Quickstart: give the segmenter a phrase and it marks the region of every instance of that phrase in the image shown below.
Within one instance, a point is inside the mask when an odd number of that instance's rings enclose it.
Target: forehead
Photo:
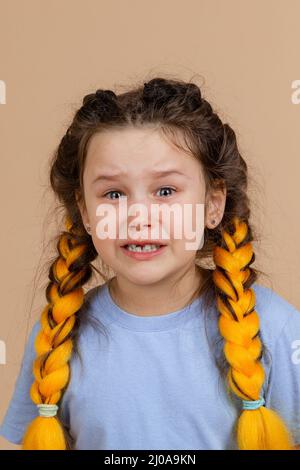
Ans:
[[[124,128],[126,129],[108,130],[95,134],[91,139],[88,146],[85,165],[86,174],[90,176],[106,171],[111,171],[128,173],[129,170],[132,176],[138,177],[146,174],[155,168],[159,170],[170,169],[175,169],[191,175],[195,176],[195,172],[200,172],[200,162],[187,153],[183,150],[179,149],[163,136],[157,129],[151,128]]]

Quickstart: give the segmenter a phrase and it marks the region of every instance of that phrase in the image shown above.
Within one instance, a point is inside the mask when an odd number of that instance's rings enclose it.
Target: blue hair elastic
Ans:
[[[242,400],[243,404],[243,409],[246,410],[252,410],[257,409],[264,405],[265,403],[265,401],[263,397],[260,397],[259,400],[254,401],[252,400]]]

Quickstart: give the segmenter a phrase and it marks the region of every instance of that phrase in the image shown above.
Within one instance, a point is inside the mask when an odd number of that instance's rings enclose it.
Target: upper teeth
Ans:
[[[141,245],[130,244],[126,246],[129,251],[150,251],[158,249],[161,246],[159,245],[149,244],[141,246]]]

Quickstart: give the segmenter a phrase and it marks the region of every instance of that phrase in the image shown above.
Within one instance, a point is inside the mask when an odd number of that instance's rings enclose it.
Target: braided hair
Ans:
[[[81,310],[84,300],[83,286],[92,276],[92,262],[98,256],[90,235],[86,233],[77,203],[83,200],[83,172],[89,141],[93,135],[106,129],[149,126],[157,126],[178,148],[187,150],[201,163],[207,189],[226,186],[226,203],[222,220],[214,229],[204,228],[204,244],[196,253],[196,264],[207,258],[213,260],[215,265],[213,269],[205,268],[204,283],[198,288],[206,308],[216,305],[218,314],[218,333],[223,345],[221,359],[226,368],[225,382],[230,391],[243,402],[243,409],[237,421],[237,441],[240,449],[291,449],[293,444],[289,431],[280,416],[274,411],[265,407],[261,391],[265,376],[261,360],[264,350],[259,329],[259,316],[255,309],[255,293],[251,286],[258,278],[258,271],[251,266],[255,259],[252,246],[254,235],[250,221],[250,204],[247,193],[247,166],[239,151],[235,133],[227,123],[223,123],[208,101],[203,98],[200,89],[196,84],[180,80],[156,77],[117,96],[113,91],[100,89],[85,96],[71,123],[54,154],[51,164],[50,179],[51,187],[64,208],[65,218],[65,228],[59,236],[57,247],[58,254],[49,271],[49,282],[46,292],[47,304],[41,315],[41,329],[35,340],[36,358],[33,365],[34,379],[30,393],[32,401],[38,405],[40,414],[28,426],[23,438],[22,449],[47,450],[69,450],[66,431],[56,412],[69,381],[70,372],[68,364],[72,355],[81,318]],[[177,140],[178,133],[184,137],[184,145]],[[220,373],[224,374],[220,361],[216,360]]]

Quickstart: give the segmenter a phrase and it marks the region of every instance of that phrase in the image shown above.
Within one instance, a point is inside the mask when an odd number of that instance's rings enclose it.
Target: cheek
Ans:
[[[173,242],[172,245],[172,250],[176,258],[179,259],[186,261],[189,261],[195,258],[197,248],[195,246],[199,244],[195,242],[195,237],[191,240],[187,239],[179,240],[175,240],[173,245]]]
[[[197,239],[202,238],[201,237],[204,232],[204,215],[205,207],[204,203],[196,202],[187,202],[181,206],[175,217],[172,213],[169,226],[170,237],[171,235],[171,240],[179,239],[192,241]],[[166,230],[168,230],[168,226],[169,225],[165,224]]]
[[[188,235],[187,238],[191,239],[190,233],[197,234],[197,237],[201,237],[204,231],[205,209],[205,205],[203,199],[199,198],[192,201],[190,205],[187,213],[186,222],[186,227]]]
[[[118,238],[118,226],[119,222],[118,217],[118,211],[114,205],[107,203],[98,203],[98,205],[93,207],[91,217],[91,221],[95,229],[94,242],[96,246],[100,251],[102,247],[108,250],[111,250],[113,245]]]
[[[108,238],[106,239],[99,239],[96,234],[94,237],[93,235],[93,242],[96,250],[99,255],[103,261],[107,264],[109,264],[110,259],[113,258],[114,254],[115,246],[116,241]]]

